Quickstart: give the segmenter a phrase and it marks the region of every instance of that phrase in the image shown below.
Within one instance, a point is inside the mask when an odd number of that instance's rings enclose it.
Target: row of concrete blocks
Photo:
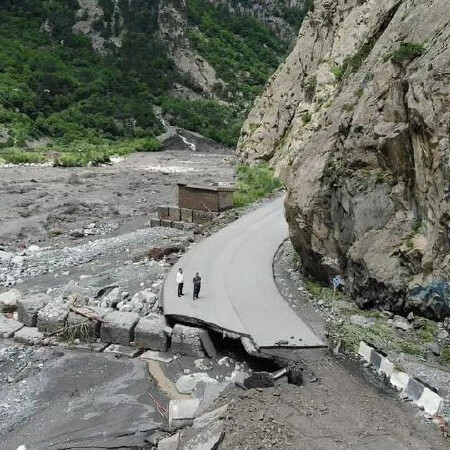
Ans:
[[[158,209],[158,219],[162,220],[166,220],[174,222],[182,222],[198,224],[202,224],[211,221],[216,217],[217,217],[217,213],[211,211],[195,210],[191,209],[174,207],[166,206],[159,206]]]
[[[397,370],[392,362],[362,340],[359,347],[359,355],[374,368],[376,369],[379,374],[384,375],[391,385],[393,386],[416,405],[421,408],[427,413],[432,416],[437,416],[442,414],[445,402],[444,398],[418,380],[404,372]]]
[[[164,220],[153,218],[149,220],[150,227],[161,227],[172,228],[180,230],[191,230],[195,229],[195,224],[178,221]]]
[[[216,357],[216,352],[207,330],[177,324],[173,329],[169,327],[164,316],[150,314],[141,318],[137,313],[129,312],[109,311],[100,307],[78,308],[88,314],[94,313],[99,320],[92,320],[71,310],[68,305],[62,302],[49,301],[48,296],[38,295],[21,299],[17,303],[18,321],[9,319],[0,313],[0,337],[12,338],[19,332],[19,339],[23,334],[23,342],[40,343],[45,335],[51,335],[56,332],[66,329],[69,336],[82,342],[96,342],[99,338],[102,343],[125,345],[131,345],[142,348],[158,351],[167,351],[170,344],[172,352],[185,355],[202,357],[206,356]]]

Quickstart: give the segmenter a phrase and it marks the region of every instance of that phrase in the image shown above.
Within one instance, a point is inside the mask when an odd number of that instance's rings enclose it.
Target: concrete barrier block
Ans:
[[[19,299],[17,302],[18,319],[28,327],[36,327],[37,323],[37,318],[39,310],[43,308],[45,305],[51,301],[51,299],[48,295],[44,294],[39,294],[35,295],[29,296]]]
[[[404,392],[408,397],[410,399],[414,401],[418,401],[422,394],[424,390],[424,385],[416,380],[412,377],[410,377],[408,382],[404,390]]]
[[[161,226],[164,227],[170,228],[172,227],[172,223],[174,223],[170,220],[161,220]]]
[[[399,371],[394,370],[394,371],[390,379],[391,384],[399,390],[404,390],[406,387],[410,378],[406,373]]]
[[[215,214],[210,212],[198,210],[193,210],[193,222],[197,224],[201,224],[206,223],[214,219],[215,218]]]
[[[369,361],[376,370],[379,371],[381,366],[381,361],[382,363],[383,356],[378,353],[372,349],[370,361]]]
[[[191,356],[204,357],[205,353],[201,338],[202,333],[207,332],[200,328],[192,327],[176,324],[173,329],[171,351],[174,353],[178,353],[182,355]]]
[[[104,318],[106,322],[101,323],[100,334],[100,338],[102,342],[124,345],[129,345],[132,340],[134,340],[134,329],[140,318],[140,317],[137,313],[127,312],[121,312],[115,311],[107,314]]]
[[[158,209],[158,219],[163,220],[165,220],[169,218],[169,208],[166,206],[159,206]]]
[[[393,363],[388,360],[387,358],[383,358],[381,362],[380,371],[382,373],[388,377],[389,379],[392,375],[395,367]]]
[[[138,347],[148,349],[164,352],[167,351],[169,340],[168,334],[166,333],[167,323],[165,317],[160,315],[151,313],[145,317],[141,318],[135,329],[135,342]]]
[[[181,219],[181,215],[180,208],[176,207],[169,207],[168,210],[169,216],[168,214],[168,219],[174,221],[180,221]]]
[[[360,356],[362,356],[365,361],[370,362],[373,349],[364,342],[362,340],[360,343],[359,350],[358,352]]]
[[[161,219],[151,218],[150,221],[150,227],[157,227],[161,226]]]
[[[67,324],[70,329],[69,333],[73,338],[80,339],[81,342],[95,342],[98,338],[100,327],[100,323],[94,320],[91,320],[81,315],[74,312],[70,312],[67,319]]]
[[[51,333],[55,332],[64,328],[66,324],[66,320],[70,311],[68,305],[60,301],[51,301],[43,308],[39,310],[37,320],[37,326],[39,331],[45,333]]]
[[[13,337],[15,333],[21,329],[24,325],[20,322],[17,321],[13,319],[10,319],[6,317],[2,314],[0,314],[0,337],[3,338],[9,338]]]
[[[191,223],[193,222],[193,211],[192,209],[182,208],[180,209],[181,213],[181,221]]]
[[[417,406],[423,408],[425,412],[431,415],[441,415],[443,410],[444,404],[444,399],[436,393],[429,389],[430,388],[425,387],[420,397],[417,401]]]
[[[180,221],[174,221],[172,224],[172,228],[180,230],[184,230],[184,223]]]

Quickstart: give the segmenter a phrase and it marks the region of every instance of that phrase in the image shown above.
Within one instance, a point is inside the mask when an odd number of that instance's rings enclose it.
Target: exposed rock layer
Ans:
[[[291,240],[301,255],[306,269],[326,282],[336,272],[348,275],[348,288],[360,306],[379,304],[395,309],[408,308],[407,289],[416,283],[425,284],[433,280],[448,280],[450,273],[450,206],[449,202],[450,158],[449,134],[450,124],[450,3],[446,0],[316,0],[314,8],[302,26],[295,48],[271,80],[265,93],[258,99],[243,128],[238,150],[242,158],[248,161],[263,160],[271,162],[287,182],[286,216],[289,223]]]

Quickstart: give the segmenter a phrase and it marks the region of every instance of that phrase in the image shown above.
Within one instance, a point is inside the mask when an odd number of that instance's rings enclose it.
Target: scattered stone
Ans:
[[[0,313],[5,312],[11,312],[16,311],[17,307],[17,303],[18,301],[21,297],[21,292],[16,289],[12,289],[4,293],[0,294]]]
[[[290,367],[289,366],[288,377],[288,383],[293,384],[299,386],[303,385],[303,371],[301,367],[294,365]]]
[[[38,331],[37,327],[29,327],[25,326],[18,330],[14,335],[14,339],[16,342],[28,345],[42,345],[44,337],[43,333]]]
[[[439,340],[443,340],[448,338],[449,334],[448,331],[444,330],[442,330],[438,333],[437,337]]]
[[[204,359],[198,359],[194,361],[194,364],[196,368],[202,371],[211,371],[213,366],[210,360]]]
[[[392,311],[382,310],[381,313],[383,316],[384,317],[388,319],[392,319],[394,317],[394,313],[390,312]]]
[[[92,343],[84,342],[58,342],[58,346],[67,348],[71,350],[78,351],[102,352],[107,348],[109,344],[98,342],[90,342]]]
[[[128,346],[113,344],[111,344],[104,349],[104,353],[111,353],[129,358],[133,358],[140,355],[141,352],[142,354],[142,349],[137,348]]]
[[[204,357],[205,353],[202,341],[202,335],[205,334],[209,336],[208,332],[204,329],[193,327],[177,324],[173,329],[171,350],[173,353],[177,353],[188,356]]]
[[[164,352],[167,351],[169,343],[169,338],[166,332],[167,324],[165,317],[152,313],[141,319],[134,330],[134,339],[137,346],[143,348]]]
[[[169,363],[176,359],[175,356],[151,350],[149,350],[139,356],[141,359],[158,361],[161,362],[165,363]]]
[[[184,430],[182,435],[181,444],[182,448],[187,450],[214,449],[218,448],[224,437],[224,420],[226,417],[228,405],[222,407],[201,416],[195,419],[191,428]]]
[[[175,385],[179,393],[184,394],[189,394],[193,393],[196,389],[199,383],[208,384],[217,384],[218,382],[214,379],[208,376],[206,373],[201,372],[182,376],[176,381]]]
[[[29,327],[36,327],[37,323],[37,319],[38,311],[44,307],[52,298],[46,294],[37,294],[35,295],[29,296],[19,299],[17,303],[18,319],[20,321]]]
[[[148,258],[153,260],[155,261],[159,261],[168,256],[174,253],[177,253],[185,250],[181,247],[177,246],[169,246],[167,247],[156,247],[150,250],[147,254]],[[173,222],[167,221],[162,221],[162,226],[171,227],[172,223]],[[168,224],[165,222],[169,222]]]
[[[164,438],[158,441],[158,445],[157,448],[159,450],[177,450],[179,446],[181,433],[179,432],[169,437]]]
[[[269,372],[262,372],[254,372],[248,377],[244,380],[243,384],[246,389],[263,388],[274,387],[274,380],[272,376]]]
[[[2,314],[0,314],[0,337],[3,338],[9,338],[13,337],[14,334],[23,327],[23,324],[13,319],[9,319]]]
[[[47,334],[55,332],[62,329],[66,324],[66,320],[69,313],[69,309],[67,305],[60,300],[55,300],[48,303],[38,312],[37,323],[39,331]]]
[[[101,323],[100,338],[102,342],[125,345],[129,345],[134,338],[134,329],[140,318],[138,314],[130,312],[131,313],[112,311],[105,316],[105,322]]]
[[[440,356],[441,352],[441,349],[438,343],[436,342],[431,342],[426,344],[426,348],[434,354],[434,355],[439,356]]]
[[[288,374],[288,368],[283,368],[279,370],[272,374],[273,379],[276,380]]]
[[[412,312],[410,312],[407,317],[407,320],[411,322],[414,320],[414,313]]]
[[[116,287],[104,297],[100,303],[101,308],[102,307],[112,307],[112,308],[116,307],[118,303],[122,300],[122,293],[120,289],[121,288]]]
[[[186,399],[184,400],[170,400],[169,405],[169,426],[178,428],[190,425],[193,423],[196,411],[201,401],[197,399]]]
[[[395,328],[403,330],[403,331],[407,331],[411,330],[412,326],[408,321],[408,320],[401,316],[395,316],[393,320],[393,324]]]
[[[351,324],[367,328],[374,326],[376,322],[375,318],[368,318],[358,315],[352,315],[350,318],[350,322]]]
[[[76,295],[80,297],[80,298],[84,298],[85,296],[85,292],[83,288],[76,282],[72,280],[67,283],[67,284],[63,289],[61,293],[62,298],[67,298],[71,295]]]

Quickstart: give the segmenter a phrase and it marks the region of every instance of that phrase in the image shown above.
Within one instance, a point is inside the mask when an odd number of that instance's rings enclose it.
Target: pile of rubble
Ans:
[[[87,299],[76,293],[54,298],[46,294],[22,295],[19,291],[14,289],[0,295],[0,338],[12,338],[19,343],[31,345],[53,345],[66,342],[90,344],[92,349],[104,350],[107,345],[111,344],[143,350],[167,351],[170,347],[173,352],[184,355],[216,357],[216,351],[207,331],[199,328],[177,325],[172,328],[168,325],[164,316],[148,311],[157,305],[157,295],[148,290],[141,291],[128,299],[118,288],[114,288],[100,300]],[[139,304],[139,313],[125,308]]]

